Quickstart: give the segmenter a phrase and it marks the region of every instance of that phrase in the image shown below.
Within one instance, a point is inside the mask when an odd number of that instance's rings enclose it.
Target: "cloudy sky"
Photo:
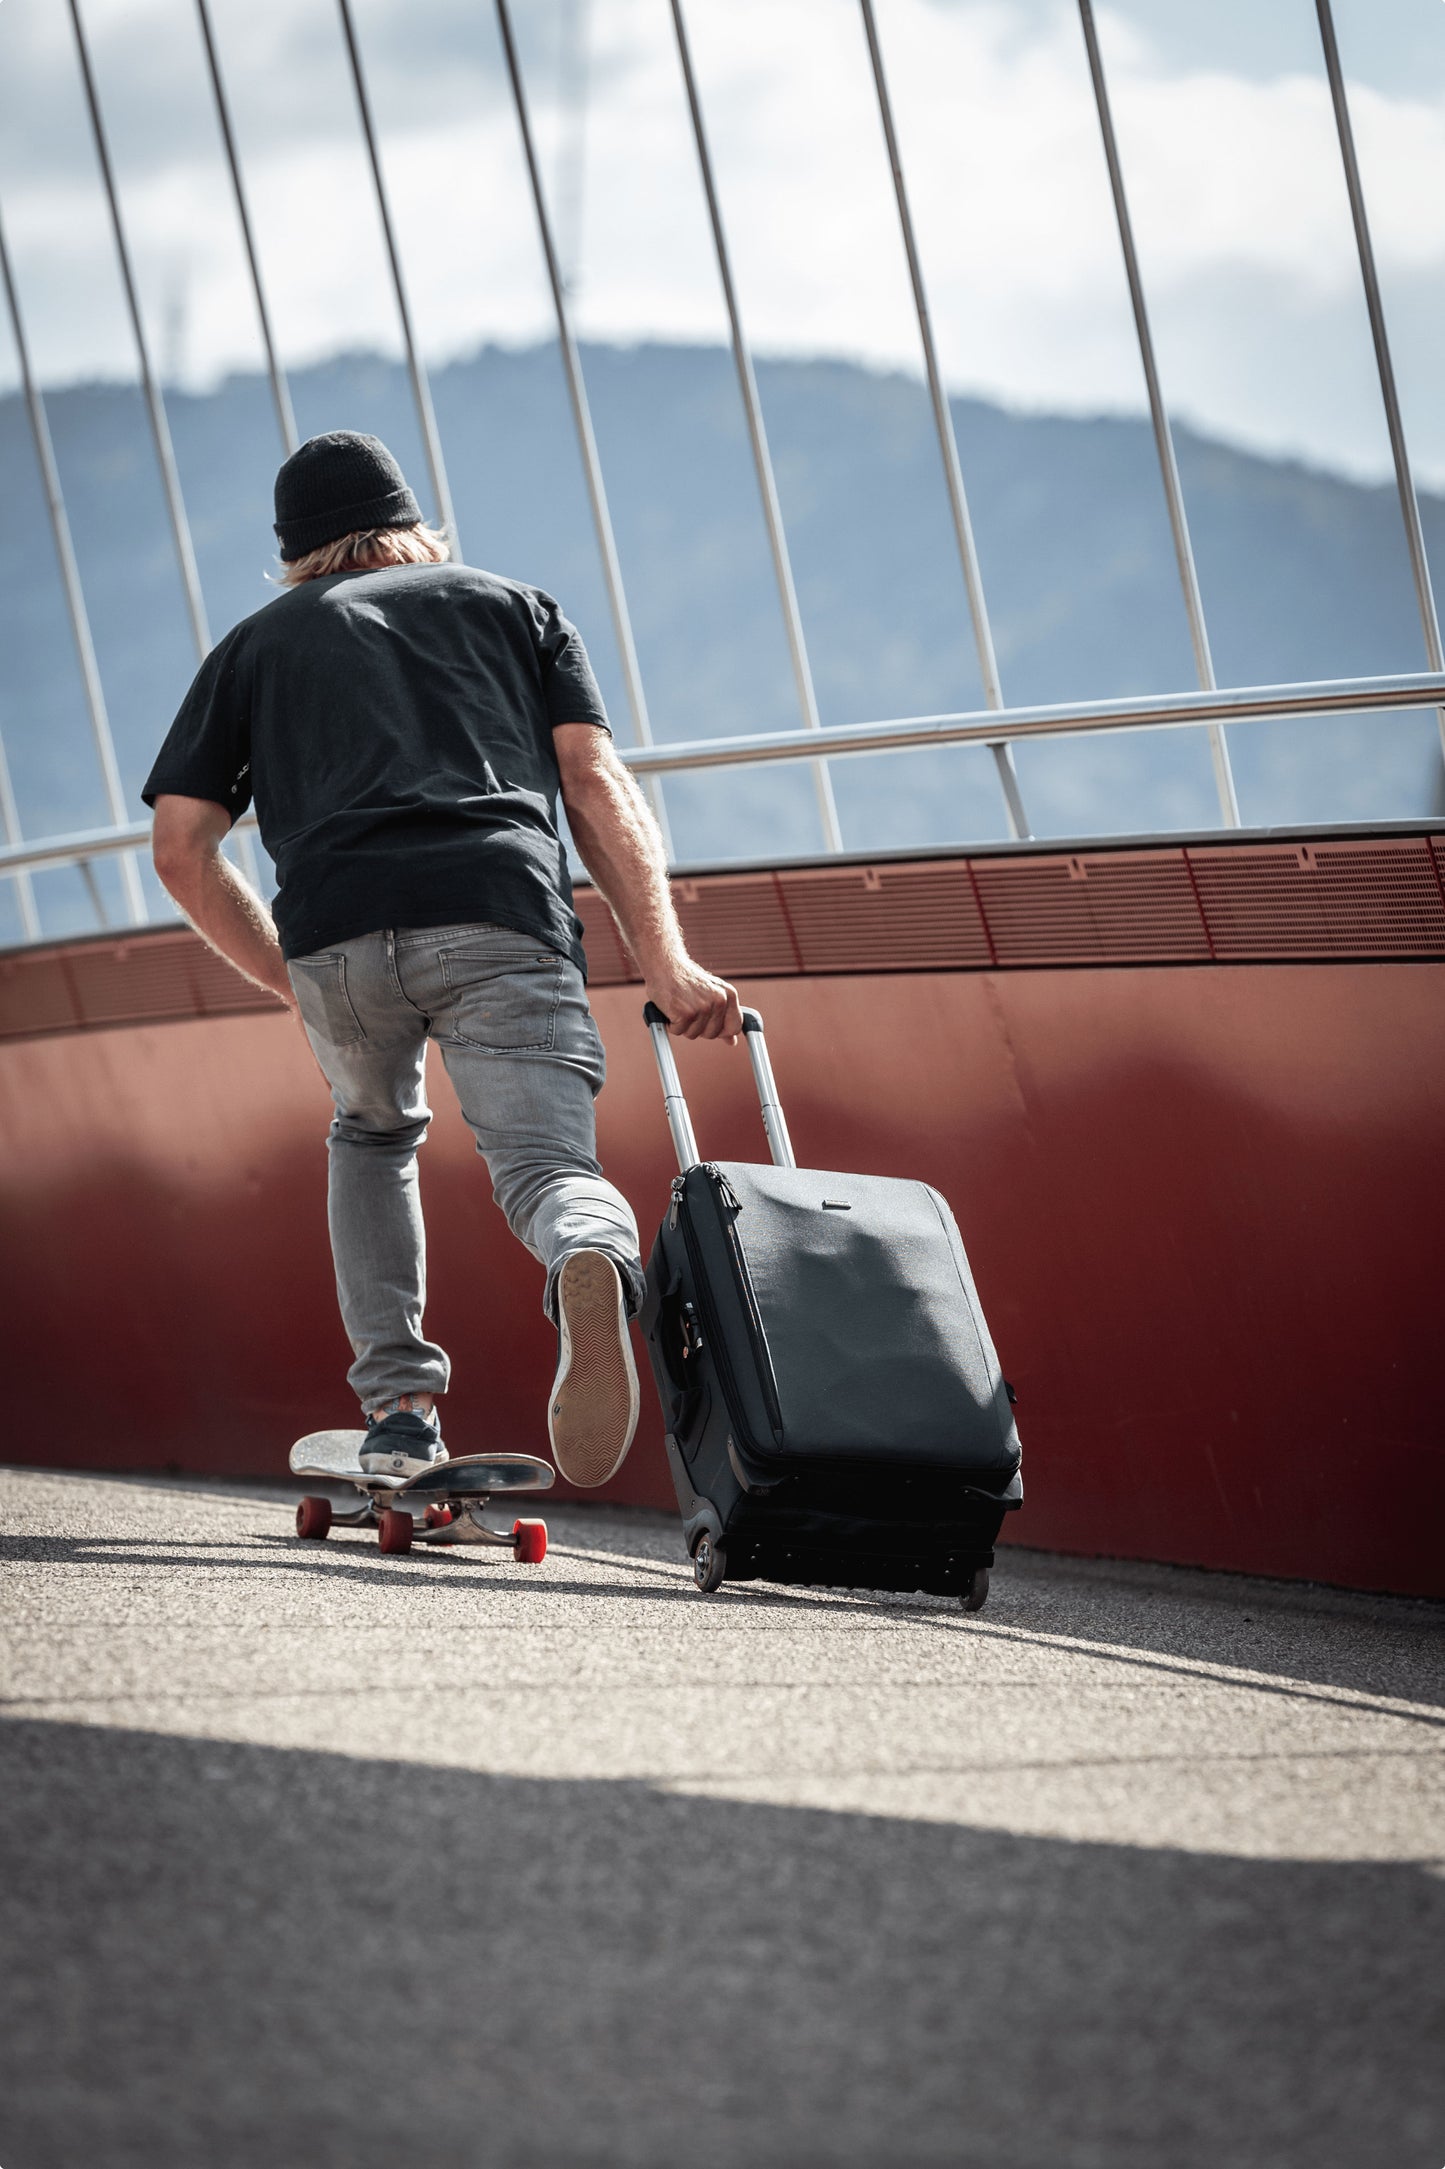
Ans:
[[[1236,442],[1368,476],[1388,472],[1388,454],[1311,0],[1112,0],[1099,17],[1167,394],[1175,413]],[[1073,0],[876,0],[945,368],[953,386],[1024,406],[1078,412],[1139,410],[1143,393]],[[760,351],[834,353],[916,370],[918,347],[855,0],[690,0],[689,19],[747,325]],[[725,325],[694,166],[666,0],[513,0],[551,191],[584,337],[719,339]],[[417,318],[433,361],[488,341],[529,342],[551,325],[493,16],[484,0],[355,0]],[[212,0],[274,313],[289,362],[362,345],[397,351],[396,327],[333,0]],[[258,362],[259,347],[191,0],[83,0],[154,342],[170,373],[196,385]],[[0,197],[37,359],[48,381],[127,374],[133,366],[63,0],[4,0],[0,8]],[[1445,407],[1434,384],[1445,321],[1445,7],[1442,0],[1334,0],[1409,432],[1420,478],[1445,489]],[[7,333],[0,323],[0,382],[14,379]]]

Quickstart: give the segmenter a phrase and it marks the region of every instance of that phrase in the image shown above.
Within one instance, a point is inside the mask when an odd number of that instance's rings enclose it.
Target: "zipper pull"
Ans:
[[[726,1208],[736,1214],[741,1212],[742,1208],[741,1202],[725,1174],[719,1167],[710,1163],[708,1171],[714,1181],[721,1201]]]
[[[680,1175],[673,1179],[671,1186],[670,1204],[667,1219],[667,1226],[671,1230],[677,1226],[684,1185],[684,1177]]]

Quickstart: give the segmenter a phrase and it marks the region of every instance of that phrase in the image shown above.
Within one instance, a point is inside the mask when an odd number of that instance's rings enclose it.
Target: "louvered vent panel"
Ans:
[[[79,1020],[60,958],[53,951],[37,955],[17,955],[0,960],[0,1039],[23,1037],[74,1027]]]
[[[1445,838],[1416,835],[1302,843],[1162,845],[1150,850],[1015,855],[676,878],[672,887],[687,939],[700,960],[728,976],[1074,966],[1359,958],[1445,958]],[[0,1040],[127,1023],[266,1010],[275,998],[246,981],[188,931],[165,929],[0,956]],[[577,893],[594,986],[635,983],[639,976],[599,895],[584,886]]]
[[[975,860],[974,873],[1000,967],[1155,961],[1200,961],[1209,958],[1209,943],[1183,853],[1166,851]]]
[[[1218,958],[1226,960],[1389,956],[1420,957],[1445,954],[1445,902],[1428,838],[1398,838],[1335,844],[1191,848],[1189,855]]]
[[[139,936],[114,944],[84,944],[0,961],[0,1037],[28,1036],[52,1031],[278,1008],[275,997],[253,985],[190,934],[164,932]]]
[[[977,903],[967,861],[957,859],[922,865],[888,865],[872,868],[797,870],[778,877],[804,971],[825,972],[986,968],[991,961],[988,938]]]
[[[95,1025],[235,1012],[276,1006],[273,998],[189,935],[161,935],[111,948],[82,948],[72,952],[67,964],[83,1021]]]
[[[748,874],[673,880],[672,891],[688,946],[707,968],[725,974],[793,974],[798,968],[796,953],[773,876]]]
[[[281,1007],[279,999],[250,981],[207,947],[197,943],[193,949],[187,969],[196,989],[199,1009],[205,1014],[229,1014],[258,1009],[276,1009]]]
[[[578,887],[574,899],[576,912],[583,925],[583,942],[587,960],[589,985],[602,986],[635,982],[639,975],[623,944],[610,910],[596,890],[589,887]]]

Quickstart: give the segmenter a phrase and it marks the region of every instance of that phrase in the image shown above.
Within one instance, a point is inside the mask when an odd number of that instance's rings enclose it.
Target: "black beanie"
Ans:
[[[283,562],[292,562],[350,533],[418,525],[422,519],[421,509],[392,454],[376,436],[339,430],[311,438],[284,462],[275,479],[275,528]]]

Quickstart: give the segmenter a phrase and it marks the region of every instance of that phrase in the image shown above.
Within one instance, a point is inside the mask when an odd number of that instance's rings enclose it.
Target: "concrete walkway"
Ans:
[[[0,2032],[2,2169],[529,2169],[942,2164],[1021,2169],[1431,2169],[1445,2162],[1445,1675],[1439,1607],[1173,1570],[1005,1554],[983,1615],[944,1602],[742,1587],[705,1600],[692,1591],[675,1526],[662,1516],[558,1509],[544,1566],[479,1552],[386,1558],[360,1534],[300,1546],[283,1491],[0,1471]]]

